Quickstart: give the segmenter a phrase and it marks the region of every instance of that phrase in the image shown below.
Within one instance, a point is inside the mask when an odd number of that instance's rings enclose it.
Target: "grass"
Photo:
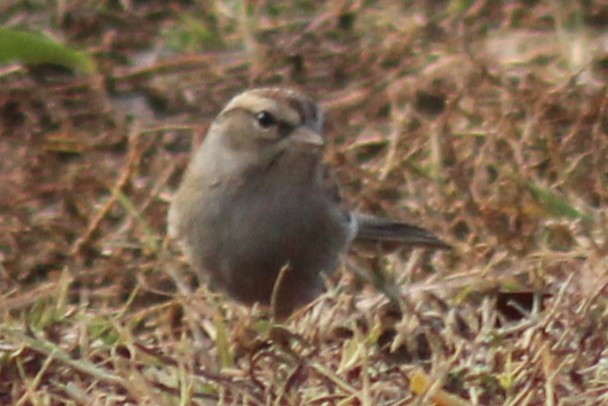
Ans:
[[[0,67],[0,323],[0,404],[8,404],[432,404],[451,405],[600,404],[608,402],[608,299],[608,222],[608,138],[605,53],[600,47],[608,10],[601,2],[389,2],[216,2],[63,2],[61,6],[15,1],[0,5],[0,22],[15,29],[47,32],[67,44],[62,53],[76,49],[94,59],[98,72],[86,74],[40,65],[13,64]],[[455,247],[450,253],[409,250],[383,256],[355,250],[338,277],[329,281],[327,294],[280,326],[271,322],[262,308],[245,308],[197,284],[190,268],[165,238],[167,204],[196,145],[223,104],[243,88],[263,85],[295,86],[314,95],[325,106],[329,144],[327,158],[336,168],[346,202],[359,209],[403,219],[432,230]],[[375,271],[374,287],[359,280],[349,269]],[[387,292],[400,300],[390,303]]]

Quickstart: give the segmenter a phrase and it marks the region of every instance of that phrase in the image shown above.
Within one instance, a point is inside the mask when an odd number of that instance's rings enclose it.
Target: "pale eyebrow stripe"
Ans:
[[[294,125],[298,125],[302,123],[302,114],[297,110],[289,103],[289,109],[281,108],[276,97],[261,96],[253,93],[245,93],[234,98],[223,110],[220,114],[224,114],[229,111],[237,108],[247,110],[251,112],[257,112],[265,110],[277,115],[279,120]]]

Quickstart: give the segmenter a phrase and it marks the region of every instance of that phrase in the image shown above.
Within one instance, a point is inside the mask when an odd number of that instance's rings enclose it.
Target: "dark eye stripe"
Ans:
[[[304,124],[308,122],[316,122],[318,119],[317,108],[314,102],[307,100],[295,98],[288,98],[286,100],[291,109],[297,112],[300,119],[300,124]]]
[[[298,91],[294,91],[275,88],[264,88],[255,90],[253,91],[262,96],[266,96],[272,99],[279,100],[288,105],[291,109],[297,113],[299,120],[299,124],[307,124],[316,123],[323,117],[317,105],[314,100]]]

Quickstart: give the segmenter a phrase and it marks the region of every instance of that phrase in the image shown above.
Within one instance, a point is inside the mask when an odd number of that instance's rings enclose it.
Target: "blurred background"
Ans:
[[[0,403],[165,404],[217,402],[263,404],[408,404],[417,400],[499,404],[608,401],[608,357],[605,332],[608,328],[607,284],[608,123],[606,85],[608,78],[608,1],[334,1],[208,1],[64,0],[52,2],[4,0],[0,5],[0,307]],[[351,207],[408,221],[427,228],[455,247],[450,253],[404,250],[384,257],[360,252],[350,264],[381,274],[374,287],[344,272],[320,301],[279,330],[267,326],[258,314],[207,292],[202,285],[196,295],[185,294],[197,284],[180,255],[165,252],[166,208],[192,152],[203,138],[211,121],[229,98],[247,88],[270,85],[292,87],[308,92],[324,106],[329,145],[326,158],[336,169],[344,197]],[[176,288],[176,272],[188,287]]]

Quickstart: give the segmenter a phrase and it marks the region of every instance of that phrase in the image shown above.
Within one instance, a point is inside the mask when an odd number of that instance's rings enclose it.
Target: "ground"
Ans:
[[[0,66],[0,404],[377,404],[600,404],[608,402],[608,226],[607,3],[600,1],[338,1],[77,1],[51,2],[10,0],[0,4],[0,24],[14,29],[44,32],[55,41],[92,59],[95,69],[81,63],[54,63],[53,54],[23,57]],[[448,252],[405,249],[396,253],[353,252],[323,298],[282,324],[273,324],[262,309],[241,306],[200,286],[185,260],[165,237],[167,206],[191,154],[225,101],[243,89],[264,85],[291,86],[310,93],[324,105],[328,140],[327,161],[335,166],[345,200],[351,207],[412,222],[431,230],[454,247]],[[372,272],[374,284],[354,276],[353,268]]]

